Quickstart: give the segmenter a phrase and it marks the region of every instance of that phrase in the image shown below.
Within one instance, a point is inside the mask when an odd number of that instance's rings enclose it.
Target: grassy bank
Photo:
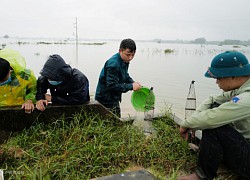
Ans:
[[[14,136],[4,144],[0,146],[0,169],[4,169],[5,172],[13,172],[11,173],[5,173],[5,178],[22,179],[87,179],[124,172],[124,170],[132,165],[141,166],[148,169],[160,178],[165,180],[167,176],[175,180],[178,169],[184,169],[188,171],[194,166],[196,155],[189,150],[186,142],[181,139],[172,119],[168,117],[162,118],[154,121],[153,124],[156,130],[156,135],[149,138],[145,138],[144,134],[130,123],[116,122],[107,119],[103,120],[99,117],[95,115],[83,114],[76,114],[72,119],[66,121],[63,117],[50,125],[37,124],[26,130]]]

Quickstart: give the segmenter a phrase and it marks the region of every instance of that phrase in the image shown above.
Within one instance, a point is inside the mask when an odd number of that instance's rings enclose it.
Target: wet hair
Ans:
[[[0,80],[3,80],[8,74],[10,70],[10,65],[8,61],[2,58],[0,58]]]
[[[124,49],[122,50],[128,49],[132,52],[135,52],[136,50],[136,45],[134,41],[135,40],[129,39],[125,39],[121,41],[120,45],[120,49]]]

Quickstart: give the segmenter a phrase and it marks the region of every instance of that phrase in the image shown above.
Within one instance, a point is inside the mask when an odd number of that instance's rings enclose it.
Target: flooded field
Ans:
[[[170,108],[172,112],[181,118],[184,118],[184,108],[189,87],[190,81],[195,80],[195,87],[197,102],[197,106],[210,94],[219,93],[220,91],[217,86],[214,79],[209,79],[202,76],[210,65],[211,59],[218,53],[228,50],[238,50],[246,54],[250,58],[250,48],[243,46],[228,46],[206,45],[182,44],[172,44],[152,42],[148,42],[136,41],[137,45],[137,51],[135,57],[130,64],[129,73],[134,80],[140,82],[143,86],[154,87],[154,92],[156,96],[156,107],[155,112],[160,112]],[[40,70],[50,54],[58,54],[62,56],[66,62],[82,71],[88,78],[90,82],[90,89],[91,97],[93,100],[100,71],[106,60],[114,54],[118,52],[120,41],[106,41],[106,40],[79,42],[78,49],[78,55],[76,55],[76,46],[74,42],[57,40],[21,39],[0,39],[0,48],[2,43],[8,47],[18,50],[25,58],[27,63],[27,67],[33,70],[38,78]],[[123,95],[123,99],[121,104],[122,112],[122,116],[136,115],[130,100],[132,92],[129,92]],[[173,52],[164,51],[167,49],[172,50]]]

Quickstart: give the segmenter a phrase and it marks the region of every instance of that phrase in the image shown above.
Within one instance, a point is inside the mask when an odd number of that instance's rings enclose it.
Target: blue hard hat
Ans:
[[[226,51],[226,52],[216,55],[213,59],[211,63],[211,67],[209,67],[205,74],[205,77],[212,78],[234,77],[242,76],[246,76],[250,75],[250,65],[246,56],[243,54],[239,52],[235,51]]]

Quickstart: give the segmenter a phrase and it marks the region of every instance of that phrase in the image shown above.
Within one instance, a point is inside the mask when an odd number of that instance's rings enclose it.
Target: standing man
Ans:
[[[0,50],[0,107],[7,106],[16,106],[20,105],[22,109],[24,109],[26,113],[30,114],[34,109],[34,104],[36,101],[35,94],[36,96],[36,78],[32,70],[26,68],[26,64],[25,60],[20,53],[16,51],[9,48],[4,48],[6,49]]]
[[[36,108],[41,111],[45,111],[45,106],[47,106],[49,101],[53,104],[64,105],[72,105],[81,104],[86,102],[90,100],[89,91],[89,82],[86,76],[82,72],[77,69],[71,67],[70,65],[66,64],[64,60],[60,55],[54,54],[49,57],[44,65],[44,66],[40,73],[41,75],[37,81],[37,93],[36,97],[37,99]],[[50,90],[50,94],[46,94],[48,89]]]
[[[228,51],[215,56],[211,64],[204,77],[215,78],[219,88],[223,90],[222,94],[211,96],[201,104],[197,111],[184,121],[180,123],[180,132],[183,138],[187,138],[188,133],[188,129],[198,129],[202,130],[202,138],[199,147],[199,156],[196,171],[191,175],[179,178],[179,180],[214,179],[217,175],[217,171],[220,164],[223,163],[228,169],[232,170],[243,178],[250,179],[250,65],[246,56],[239,52],[233,51]]]
[[[114,55],[108,60],[106,62],[100,73],[99,80],[96,91],[95,99],[105,106],[119,117],[121,116],[120,105],[122,93],[125,93],[130,90],[134,90],[135,91],[140,89],[141,87],[140,83],[136,82],[129,76],[128,69],[130,61],[133,59],[136,51],[136,46],[135,42],[131,39],[122,40],[120,45],[119,52]]]

